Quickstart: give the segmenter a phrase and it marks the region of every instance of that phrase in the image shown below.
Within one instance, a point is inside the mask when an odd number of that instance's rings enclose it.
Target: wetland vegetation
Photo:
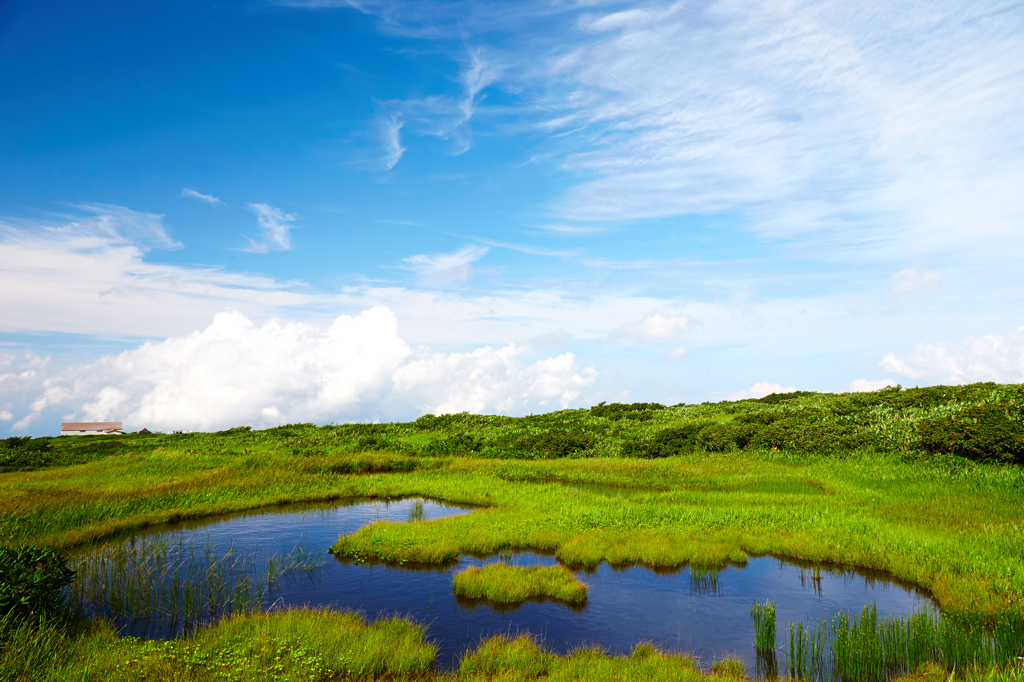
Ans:
[[[531,599],[549,599],[574,606],[585,605],[587,597],[587,586],[564,566],[544,567],[535,566],[529,567],[510,566],[504,563],[494,563],[481,568],[471,567],[453,576],[453,589],[456,596],[469,600],[484,600],[501,605],[519,604]]]
[[[79,617],[83,584],[103,585],[104,570],[78,569],[59,556],[156,524],[292,502],[418,495],[478,508],[471,514],[430,521],[376,522],[339,538],[330,550],[343,561],[441,565],[462,556],[517,551],[548,551],[571,570],[608,564],[711,569],[766,553],[802,560],[879,570],[930,591],[944,613],[941,621],[888,623],[861,613],[841,627],[818,622],[796,631],[782,624],[784,673],[820,678],[825,638],[833,657],[827,674],[858,682],[908,675],[1022,680],[1024,610],[1024,386],[977,384],[856,394],[793,393],[754,400],[698,405],[617,404],[517,418],[461,414],[424,417],[402,424],[290,425],[255,432],[244,426],[219,433],[0,440],[0,542],[4,546],[0,676],[5,679],[271,679],[412,678],[435,676],[429,629],[395,618],[367,622],[353,614],[298,609],[266,614],[240,605],[218,622],[166,643],[117,637],[107,621]],[[490,638],[469,651],[449,677],[472,679],[682,679],[704,675],[735,676],[737,667],[725,661],[703,673],[687,656],[638,646],[630,657],[610,657],[589,648],[559,657],[527,635]],[[32,552],[49,552],[50,560],[24,559]],[[178,600],[194,605],[211,598],[201,595]]]

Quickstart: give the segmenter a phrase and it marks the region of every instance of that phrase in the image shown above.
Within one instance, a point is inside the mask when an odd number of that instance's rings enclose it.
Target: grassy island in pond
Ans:
[[[473,566],[453,576],[453,589],[456,596],[466,599],[479,599],[505,605],[517,604],[533,599],[548,599],[578,606],[585,604],[587,597],[587,586],[564,566],[544,567],[518,567],[496,562],[479,569]]]

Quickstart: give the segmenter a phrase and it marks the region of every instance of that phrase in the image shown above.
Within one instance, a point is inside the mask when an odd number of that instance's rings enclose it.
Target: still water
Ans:
[[[274,606],[310,605],[362,611],[370,620],[379,615],[403,615],[427,626],[427,637],[439,644],[439,668],[456,668],[460,656],[486,636],[530,632],[560,654],[580,645],[598,645],[612,654],[627,654],[637,642],[650,641],[659,647],[693,654],[705,668],[724,655],[738,656],[752,672],[755,664],[754,629],[749,613],[752,601],[770,599],[776,602],[779,644],[789,623],[844,610],[859,612],[866,604],[877,603],[879,616],[904,615],[933,606],[928,596],[873,573],[820,568],[820,579],[812,579],[813,565],[802,566],[770,557],[751,557],[745,566],[729,566],[716,573],[685,569],[661,573],[639,567],[616,569],[604,564],[594,570],[577,573],[589,588],[587,605],[579,610],[543,600],[500,611],[488,605],[459,602],[452,593],[452,576],[456,571],[501,560],[521,566],[556,565],[555,557],[528,553],[486,558],[463,557],[457,564],[430,569],[348,564],[326,554],[326,564],[314,579],[283,580],[272,596]],[[376,520],[407,521],[412,514],[427,521],[473,511],[424,499],[356,501],[327,505],[296,505],[150,528],[146,536],[194,541],[267,555],[287,552],[301,541],[309,549],[328,548],[338,537]],[[146,636],[146,632],[126,623],[122,632]]]

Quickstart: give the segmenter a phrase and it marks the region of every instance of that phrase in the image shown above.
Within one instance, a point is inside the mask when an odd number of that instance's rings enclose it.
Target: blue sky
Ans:
[[[1024,8],[1019,3],[719,2],[341,2],[15,2],[0,5],[0,327],[0,431],[44,436],[65,420],[122,420],[130,429],[214,429],[233,425],[406,419],[442,410],[521,414],[615,400],[698,401],[755,396],[778,390],[869,390],[885,385],[1024,380],[1024,117]]]

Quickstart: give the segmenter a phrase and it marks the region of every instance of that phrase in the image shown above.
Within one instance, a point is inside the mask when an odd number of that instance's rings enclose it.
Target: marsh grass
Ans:
[[[859,615],[842,613],[814,620],[806,628],[801,622],[788,627],[789,672],[792,677],[815,680],[839,680],[843,682],[882,682],[911,674],[930,665],[946,671],[959,671],[960,675],[1000,674],[1004,670],[1015,670],[1024,656],[1024,623],[1020,618],[1008,616],[986,622],[976,618],[954,615],[942,617],[932,611],[920,611],[908,617],[879,618],[874,604],[865,607]]]
[[[752,605],[750,613],[755,629],[755,647],[759,652],[774,651],[776,646],[776,604],[770,600],[766,600],[762,603],[756,602]]]
[[[471,567],[453,576],[453,591],[457,597],[467,600],[484,600],[501,605],[519,604],[532,599],[548,599],[578,607],[585,605],[587,598],[587,586],[564,566],[542,567],[519,567],[501,563],[492,563],[481,568]]]
[[[0,680],[42,682],[73,680],[115,682],[143,680],[205,682],[232,680],[237,682],[352,679],[375,680],[409,680],[432,678],[436,646],[424,641],[424,628],[401,618],[382,618],[367,624],[359,614],[313,609],[294,609],[272,613],[243,612],[222,618],[180,639],[157,641],[118,636],[101,620],[79,629],[65,625],[25,623],[7,634],[0,649]]]
[[[727,656],[713,662],[711,669],[711,673],[720,677],[735,679],[742,679],[747,677],[744,666],[741,660],[737,658]]]
[[[217,548],[208,540],[165,537],[153,539],[144,538],[104,544],[80,554],[75,567],[76,578],[70,589],[69,602],[86,614],[104,616],[119,624],[131,626],[134,631],[153,629],[166,635],[193,629],[199,624],[224,615],[257,609],[270,600],[282,580],[316,579],[318,569],[325,564],[323,551],[311,551],[301,542],[291,549],[262,559],[258,548],[242,553],[232,546]]]
[[[628,656],[610,656],[597,647],[581,647],[563,656],[553,654],[527,634],[514,637],[498,636],[484,641],[473,651],[462,658],[458,672],[439,678],[446,682],[488,680],[504,680],[511,681],[544,679],[550,682],[576,680],[602,680],[659,682],[701,680],[707,678],[688,656],[663,652],[648,643],[637,644]]]

